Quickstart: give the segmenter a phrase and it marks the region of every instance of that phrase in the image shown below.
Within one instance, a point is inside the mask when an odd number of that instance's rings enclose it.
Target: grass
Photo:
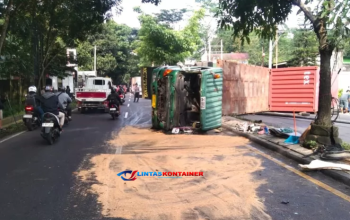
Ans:
[[[17,124],[13,124],[4,128],[1,130],[0,131],[0,139],[2,139],[8,136],[24,131],[27,129],[23,123],[19,122]]]
[[[345,142],[340,145],[346,150],[350,150],[350,144]]]

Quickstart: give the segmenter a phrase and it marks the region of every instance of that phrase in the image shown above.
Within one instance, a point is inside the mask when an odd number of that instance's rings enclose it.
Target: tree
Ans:
[[[79,55],[78,64],[81,70],[93,70],[93,56],[94,46],[97,45],[97,69],[98,75],[109,76],[117,83],[123,82],[127,77],[125,75],[134,76],[137,68],[138,61],[136,56],[132,53],[133,49],[133,43],[136,39],[137,31],[125,25],[118,24],[113,21],[109,21],[102,25],[100,32],[93,35],[90,35],[86,41],[77,41],[77,51]]]
[[[324,126],[331,126],[331,78],[330,59],[335,48],[344,48],[344,41],[347,37],[349,33],[349,28],[347,27],[350,22],[349,14],[350,6],[347,1],[333,0],[320,0],[314,10],[308,7],[309,3],[317,2],[313,0],[292,0],[288,1],[282,0],[267,1],[243,0],[228,1],[226,0],[219,0],[219,6],[220,10],[217,14],[220,19],[220,27],[233,30],[233,35],[240,38],[243,44],[246,40],[249,44],[249,33],[256,31],[260,37],[267,39],[274,38],[278,24],[282,24],[290,13],[293,7],[299,8],[299,13],[303,12],[307,20],[311,22],[315,33],[319,42],[319,51],[321,59],[320,76],[319,101],[318,115],[315,121],[316,124]]]
[[[139,32],[139,40],[137,44],[136,54],[140,57],[142,65],[150,65],[153,63],[157,65],[165,64],[174,64],[192,55],[197,49],[200,43],[199,30],[200,30],[199,21],[204,17],[204,10],[200,10],[195,12],[193,16],[191,17],[187,26],[181,31],[176,31],[158,23],[156,18],[150,15],[142,14],[139,17],[141,28]]]
[[[156,6],[160,3],[161,3],[161,0],[142,0],[142,3],[149,3],[157,5]]]
[[[97,31],[99,26],[106,18],[110,16],[108,11],[114,6],[118,6],[121,1],[109,0],[102,1],[88,0],[81,0],[71,1],[67,0],[47,1],[39,1],[33,0],[23,1],[13,0],[13,6],[10,12],[11,19],[8,23],[7,34],[4,34],[0,37],[5,37],[9,34],[21,39],[31,46],[32,68],[27,68],[33,70],[36,81],[40,87],[45,81],[45,75],[48,74],[52,75],[64,73],[64,68],[67,61],[65,49],[74,45],[74,41],[77,39],[83,40],[88,35]],[[8,60],[14,56],[5,58]],[[22,2],[26,2],[25,6]],[[2,29],[4,30],[5,24]]]
[[[312,31],[308,30],[299,30],[299,29],[293,31],[294,36],[293,41],[293,48],[292,57],[289,63],[289,65],[296,66],[312,66],[316,65],[316,59],[319,53],[318,48],[318,44],[317,39],[315,35]]]
[[[187,11],[187,9],[175,9],[165,10],[163,9],[159,12],[161,13],[156,13],[155,15],[158,22],[158,23],[166,25],[168,27],[170,27],[178,22],[183,20],[183,16]]]

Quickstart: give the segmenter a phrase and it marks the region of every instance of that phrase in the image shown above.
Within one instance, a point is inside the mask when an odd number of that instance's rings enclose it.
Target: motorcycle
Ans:
[[[28,130],[31,131],[40,126],[41,124],[41,119],[35,115],[34,114],[34,106],[33,106],[27,105],[29,106],[25,106],[25,114],[23,116],[23,121]]]
[[[120,93],[119,96],[121,100],[121,104],[122,106],[125,101],[125,94],[124,93]]]
[[[47,113],[49,112],[43,114],[43,120],[41,132],[41,136],[46,140],[47,140],[50,145],[52,145],[60,136],[59,120],[57,116],[51,113]]]
[[[113,120],[115,120],[115,118],[119,116],[120,113],[119,112],[118,106],[117,106],[114,104],[113,103],[109,110],[110,114],[111,115]]]

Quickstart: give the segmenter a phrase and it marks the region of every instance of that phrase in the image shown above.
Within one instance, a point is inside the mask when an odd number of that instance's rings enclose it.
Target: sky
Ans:
[[[120,24],[125,24],[131,27],[139,28],[140,26],[138,19],[137,20],[138,14],[133,12],[133,8],[137,6],[141,6],[142,11],[148,14],[156,13],[163,9],[171,9],[192,8],[196,9],[200,6],[193,0],[162,0],[161,4],[157,6],[150,4],[142,4],[140,0],[123,0],[122,4],[123,12],[119,15],[114,15],[113,19]],[[292,14],[288,18],[286,23],[288,27],[297,27],[297,20],[296,13],[298,10],[294,7]]]

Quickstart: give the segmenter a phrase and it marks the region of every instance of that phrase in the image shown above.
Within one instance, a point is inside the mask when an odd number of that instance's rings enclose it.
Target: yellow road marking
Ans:
[[[274,158],[255,148],[249,145],[244,145],[246,146],[253,151],[266,158],[285,168],[294,173],[306,179],[320,187],[332,193],[349,202],[350,202],[350,196],[347,195],[333,188],[328,185],[321,182],[315,179],[296,169]]]

